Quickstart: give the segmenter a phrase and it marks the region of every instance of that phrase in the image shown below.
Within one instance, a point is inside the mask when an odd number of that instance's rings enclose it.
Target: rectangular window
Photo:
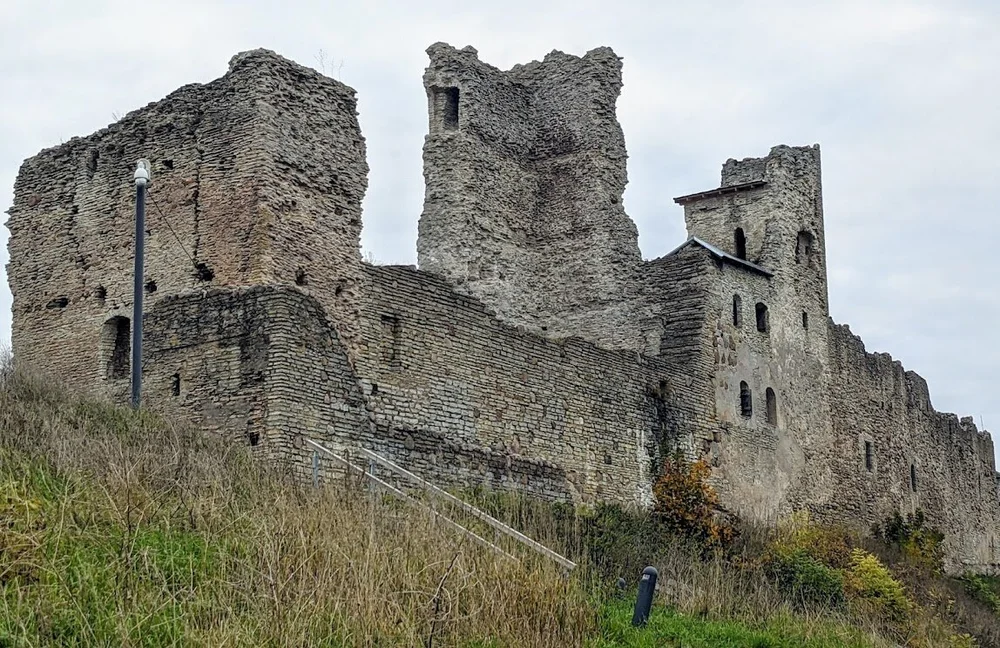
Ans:
[[[868,471],[873,471],[874,466],[873,457],[873,444],[869,441],[865,441],[865,466]]]
[[[433,88],[434,111],[436,120],[441,125],[444,130],[457,130],[459,123],[459,89],[456,87],[449,87],[445,88]]]

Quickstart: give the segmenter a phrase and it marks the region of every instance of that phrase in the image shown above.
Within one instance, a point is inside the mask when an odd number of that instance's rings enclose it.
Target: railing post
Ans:
[[[657,571],[653,566],[648,566],[643,570],[639,586],[638,594],[634,610],[634,614],[632,620],[632,626],[637,627],[641,627],[647,624],[655,591],[655,587],[658,575]]]

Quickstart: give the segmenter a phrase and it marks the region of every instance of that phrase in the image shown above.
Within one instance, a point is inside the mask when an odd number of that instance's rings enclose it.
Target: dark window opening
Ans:
[[[811,262],[815,245],[815,239],[812,233],[807,231],[799,231],[796,242],[795,259],[796,263]]]
[[[106,299],[107,293],[106,288],[102,285],[98,285],[94,291],[93,295],[98,302],[102,305],[104,304]]]
[[[756,319],[756,327],[758,331],[764,332],[768,332],[769,328],[768,308],[765,304],[758,302],[755,307]]]
[[[57,309],[65,308],[69,303],[69,297],[61,296],[48,302],[45,308],[52,309]]]
[[[153,280],[149,280],[145,285],[145,292],[149,294],[155,293],[157,290],[157,283]]]
[[[910,486],[912,492],[917,492],[917,478],[915,464],[911,463],[910,468]]]
[[[457,130],[459,122],[459,90],[457,87],[433,88],[434,107],[437,118],[445,130]]]
[[[180,394],[181,379],[179,373],[174,373],[171,379],[171,391],[173,396],[179,396]]]
[[[874,466],[873,451],[873,445],[871,441],[865,441],[865,466],[868,471],[873,471]]]
[[[214,279],[214,272],[205,262],[200,262],[195,265],[195,273],[196,277],[199,281],[206,282],[210,281]]]
[[[740,408],[741,416],[748,418],[752,417],[752,395],[748,385],[744,380],[740,384]]]
[[[105,374],[108,379],[119,379],[128,378],[130,373],[131,337],[130,319],[120,316],[115,316],[106,321],[103,327],[101,337],[102,357],[104,358]]]
[[[401,322],[399,318],[392,315],[384,315],[381,317],[382,327],[383,351],[383,360],[395,368],[399,368],[400,360]]]
[[[295,277],[295,284],[300,286],[304,286],[308,284],[308,280],[306,274],[304,270],[300,268],[296,270]]]
[[[777,425],[777,419],[776,398],[775,393],[772,388],[767,388],[765,393],[766,397],[766,419],[769,424],[773,425]]]
[[[174,168],[174,163],[172,159],[164,159],[163,161],[163,165],[166,169],[171,170]]]
[[[746,237],[743,229],[738,227],[735,231],[735,253],[738,258],[742,259],[746,259]]]
[[[804,311],[802,313],[802,325],[804,329],[808,329],[808,313]]]
[[[254,431],[248,430],[247,435],[248,441],[250,446],[257,446],[259,443],[260,436],[258,432]]]
[[[739,295],[733,295],[733,301],[732,310],[733,326],[740,327],[742,323],[742,303]]]

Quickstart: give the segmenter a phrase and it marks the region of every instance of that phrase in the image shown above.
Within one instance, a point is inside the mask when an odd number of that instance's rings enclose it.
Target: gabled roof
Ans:
[[[703,248],[718,259],[722,261],[731,263],[767,277],[773,276],[772,272],[758,265],[730,254],[713,245],[702,240],[697,237],[692,236],[679,246],[664,256],[667,257],[672,256],[690,245],[697,245]]]

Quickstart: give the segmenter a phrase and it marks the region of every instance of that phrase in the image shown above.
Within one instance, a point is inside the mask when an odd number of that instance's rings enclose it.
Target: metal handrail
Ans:
[[[510,536],[560,564],[568,570],[573,570],[577,565],[573,562],[477,508],[450,494],[402,467],[374,452],[359,446],[360,453],[391,470],[408,478],[422,486],[429,492],[454,504],[498,530]]]
[[[514,556],[470,530],[431,508],[388,483],[366,471],[321,445],[309,439],[303,439],[317,451],[322,452],[340,462],[349,468],[360,473],[378,485],[401,499],[426,510],[450,527],[467,535],[477,542],[497,552],[514,561],[519,562]]]

